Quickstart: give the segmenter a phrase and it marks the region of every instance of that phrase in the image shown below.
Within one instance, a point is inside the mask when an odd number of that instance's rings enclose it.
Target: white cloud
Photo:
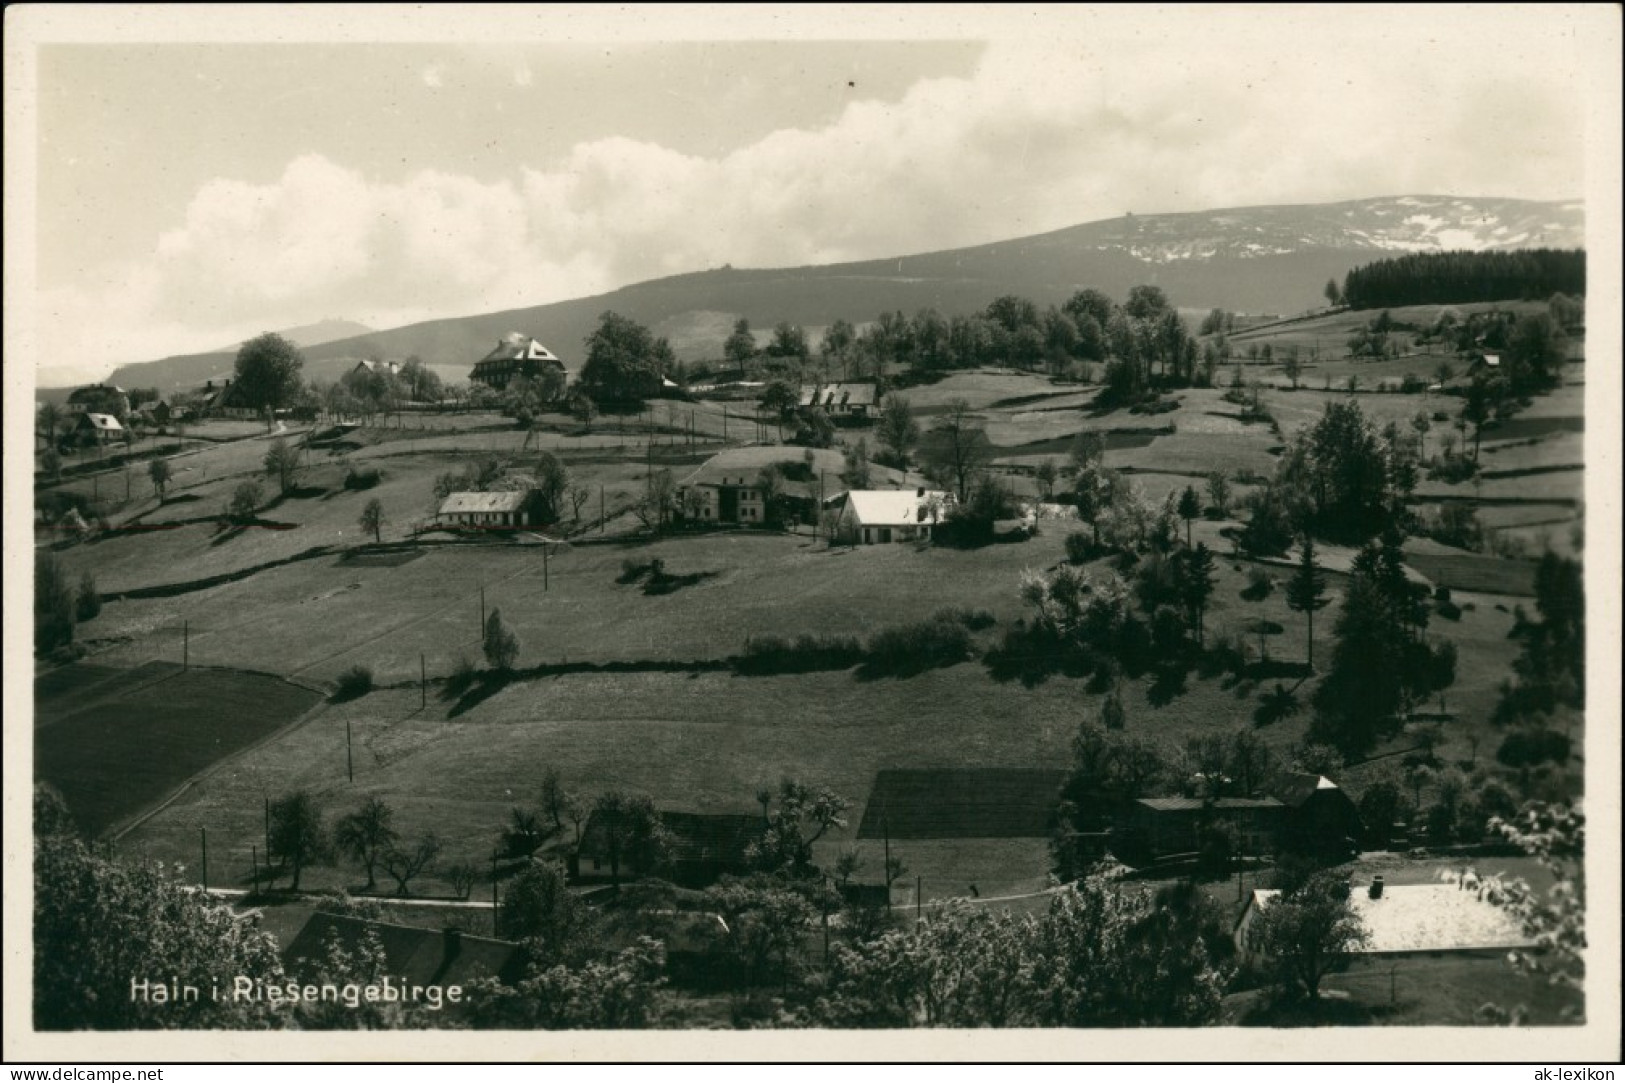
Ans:
[[[1416,52],[1352,42],[1362,62],[1334,65],[1291,44],[1237,54],[1242,33],[1210,22],[1137,45],[1027,44],[991,48],[973,78],[923,80],[897,102],[857,101],[824,129],[780,131],[719,158],[704,158],[617,136],[578,144],[560,164],[492,181],[432,170],[384,182],[314,153],[296,160],[270,185],[215,179],[196,192],[183,221],[160,238],[151,261],[104,284],[54,294],[48,320],[102,341],[109,318],[136,357],[223,341],[219,330],[285,326],[336,313],[378,325],[584,296],[643,278],[718,265],[777,266],[884,256],[989,241],[1121,214],[1417,192],[1564,197],[1580,190],[1579,124],[1560,74],[1538,69],[1542,56],[1430,53],[1419,76]],[[443,85],[438,64],[421,73],[426,84]],[[176,345],[151,350],[146,343],[172,332]]]

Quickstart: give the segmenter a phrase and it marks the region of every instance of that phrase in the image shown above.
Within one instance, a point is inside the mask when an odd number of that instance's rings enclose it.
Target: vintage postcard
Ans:
[[[1612,1059],[1619,1054],[1619,9],[1599,6],[1332,7],[302,7],[136,5],[8,8],[5,53],[6,1059],[250,1059]]]

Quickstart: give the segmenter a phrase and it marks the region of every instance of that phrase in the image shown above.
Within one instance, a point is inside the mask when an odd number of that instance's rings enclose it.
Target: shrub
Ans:
[[[1242,592],[1243,597],[1255,601],[1260,601],[1268,597],[1273,591],[1275,583],[1274,578],[1263,568],[1254,565],[1247,572],[1247,586]]]
[[[950,620],[930,619],[920,622],[881,630],[871,637],[868,646],[868,662],[878,673],[907,674],[955,664],[967,659],[971,652],[971,640],[968,632],[962,624]]]
[[[932,615],[931,620],[955,622],[960,624],[972,631],[981,631],[996,624],[996,619],[991,612],[985,609],[974,610],[961,606],[959,607],[945,607]]]
[[[1508,767],[1523,768],[1547,762],[1560,763],[1566,762],[1570,755],[1571,743],[1567,736],[1555,731],[1543,729],[1525,729],[1512,732],[1505,738],[1496,753],[1497,760]]]
[[[343,487],[347,490],[366,490],[374,487],[381,481],[381,472],[375,467],[364,467],[359,469],[352,464],[349,464],[343,482]]]
[[[1435,610],[1439,616],[1452,621],[1460,621],[1463,611],[1460,606],[1450,601],[1441,601],[1436,603]]]
[[[373,674],[370,668],[364,665],[356,664],[341,673],[336,680],[335,700],[350,700],[368,694],[373,688]]]
[[[1069,534],[1065,540],[1065,549],[1068,559],[1071,563],[1078,564],[1084,563],[1090,559],[1094,552],[1091,534],[1082,531]]]
[[[755,675],[807,672],[848,668],[861,662],[865,653],[856,637],[839,635],[800,635],[794,641],[775,635],[752,637],[734,666],[740,672]]]

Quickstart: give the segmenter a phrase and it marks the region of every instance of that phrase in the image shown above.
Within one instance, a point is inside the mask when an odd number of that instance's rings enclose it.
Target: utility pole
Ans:
[[[479,587],[480,601],[480,632],[483,639],[486,621],[485,600],[483,584]]]
[[[548,543],[544,541],[542,548],[543,550],[544,574],[544,592],[549,591],[549,548]]]
[[[264,796],[264,815],[265,847],[267,855],[267,879],[270,880],[272,851],[270,843],[270,824],[269,797]]]
[[[887,891],[887,908],[889,912],[892,907],[891,899],[892,869],[889,845],[889,825],[883,803],[882,808],[881,821],[884,851],[883,878],[885,882]]]
[[[923,876],[917,875],[916,892],[916,918],[917,924],[922,918],[922,904]]]
[[[491,900],[493,919],[493,932],[495,932],[497,918],[498,902],[497,857],[497,853],[494,848],[491,854]]]
[[[600,534],[604,534],[606,527],[605,492],[605,488],[601,483],[600,490]]]
[[[426,709],[426,655],[420,652],[420,709]]]
[[[258,850],[258,846],[251,846],[252,875],[253,891],[256,896],[259,894],[259,869],[257,857]]]
[[[346,736],[347,770],[348,779],[352,784],[354,780],[353,767],[353,756],[351,731],[352,731],[351,721],[347,718],[345,722]]]
[[[201,868],[202,888],[204,892],[208,893],[208,863],[207,846],[206,827],[200,827],[201,861]]]

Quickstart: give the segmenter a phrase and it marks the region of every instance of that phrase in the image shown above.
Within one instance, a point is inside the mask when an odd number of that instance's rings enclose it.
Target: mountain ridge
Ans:
[[[684,359],[718,356],[731,319],[741,315],[760,327],[785,319],[816,331],[839,317],[860,324],[882,311],[936,308],[947,316],[970,314],[1002,294],[1018,294],[1043,305],[1059,302],[1078,288],[1095,287],[1122,298],[1134,284],[1159,285],[1180,307],[1285,314],[1314,307],[1328,278],[1342,278],[1352,267],[1409,251],[1584,246],[1584,207],[1578,200],[1534,201],[1503,198],[1403,195],[1315,204],[1285,204],[1109,218],[1032,235],[953,249],[823,265],[698,270],[633,284],[602,294],[498,311],[438,318],[316,343],[305,349],[307,377],[333,380],[356,358],[377,354],[397,359],[414,354],[445,371],[471,367],[504,333],[519,331],[536,336],[574,367],[601,312],[614,310],[671,337],[674,351]],[[233,351],[212,351],[120,366],[109,378],[124,386],[189,387],[230,373]]]

